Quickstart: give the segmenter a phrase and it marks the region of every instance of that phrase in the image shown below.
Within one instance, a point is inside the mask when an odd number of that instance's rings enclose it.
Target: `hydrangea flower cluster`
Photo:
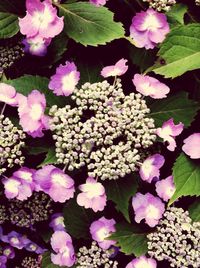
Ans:
[[[124,95],[121,84],[118,78],[115,85],[110,85],[107,81],[91,84],[87,83],[83,85],[81,89],[76,89],[71,97],[76,103],[77,107],[73,108],[68,105],[62,109],[54,105],[50,110],[50,128],[54,133],[53,137],[56,142],[56,155],[58,163],[66,165],[68,170],[80,169],[83,166],[87,165],[89,177],[99,177],[103,180],[108,179],[116,179],[134,171],[137,169],[137,162],[141,160],[141,156],[142,149],[150,147],[156,139],[155,133],[154,120],[148,117],[149,110],[141,95],[132,93],[128,96]]]
[[[164,11],[168,12],[171,8],[173,6],[176,4],[176,0],[143,0],[143,2],[147,2],[149,5],[149,7],[154,9],[158,11]]]

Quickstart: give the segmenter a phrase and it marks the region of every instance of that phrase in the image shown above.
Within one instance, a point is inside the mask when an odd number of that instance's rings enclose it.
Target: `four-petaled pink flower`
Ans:
[[[167,202],[173,195],[175,191],[175,187],[173,179],[173,176],[170,176],[165,179],[161,180],[157,182],[156,183],[156,191],[159,197],[163,199],[163,200]]]
[[[144,194],[144,195],[138,192],[132,199],[132,204],[135,214],[135,221],[140,224],[141,220],[145,219],[146,224],[147,224],[151,227],[155,227],[159,222],[159,221],[162,217],[163,214],[165,210],[165,206],[163,202],[162,202],[160,198],[156,197],[149,193]]]
[[[4,185],[5,190],[5,194],[8,199],[17,198],[17,199],[22,201],[25,200],[32,195],[33,190],[35,189],[35,185],[33,181],[33,176],[35,172],[35,170],[24,167],[23,167],[18,170],[19,171],[14,172],[12,176],[9,178],[4,178],[2,181]]]
[[[94,210],[93,211],[97,212],[98,211],[102,211],[106,205],[107,198],[106,195],[104,186],[101,183],[97,182],[96,181],[94,178],[88,177],[85,184],[80,185],[79,188],[82,192],[83,193],[79,193],[77,197],[77,201],[78,205],[83,206],[86,208],[90,208]]]
[[[176,143],[175,138],[176,136],[180,135],[183,130],[184,127],[183,123],[180,122],[179,124],[175,125],[173,119],[169,119],[169,120],[163,123],[162,127],[157,129],[157,135],[165,141],[163,142],[168,142],[168,147],[167,145],[168,150],[173,151],[174,151],[176,147]]]
[[[101,6],[105,5],[107,3],[105,2],[109,0],[90,0],[90,3],[98,7]]]
[[[184,143],[183,147],[182,148],[183,151],[189,156],[190,156],[191,159],[199,159],[200,157],[200,133],[194,133],[191,135],[183,141]]]
[[[170,91],[169,87],[162,83],[158,80],[152,77],[145,75],[135,74],[134,76],[133,83],[135,86],[137,91],[141,93],[141,94],[145,96],[149,96],[155,99],[160,99],[165,98],[167,97],[166,93],[167,95]]]
[[[73,266],[76,260],[75,255],[74,249],[70,235],[64,231],[55,231],[51,238],[51,245],[56,254],[51,253],[51,259],[54,264],[61,266],[65,266],[69,267]]]
[[[128,70],[128,66],[126,65],[127,61],[127,60],[122,58],[122,59],[118,61],[115,65],[104,67],[101,72],[101,75],[106,78],[112,76],[120,76],[124,74]]]
[[[75,189],[74,188],[74,182],[72,178],[66,174],[61,170],[52,165],[46,165],[41,169],[37,171],[36,172],[34,176],[34,180],[36,184],[36,190],[45,192],[47,194],[56,202],[64,203],[67,199],[68,200],[74,196]]]
[[[156,260],[152,259],[153,258],[148,258],[144,256],[141,256],[141,257],[133,259],[130,263],[127,264],[125,268],[155,268],[157,267],[157,263]]]
[[[159,43],[163,42],[166,36],[169,32],[170,30],[166,15],[158,12],[150,8],[146,11],[142,11],[138,13],[133,17],[132,22],[130,29],[130,36],[134,41],[136,46],[140,48],[153,49]]]
[[[159,170],[164,164],[165,160],[163,156],[159,154],[155,154],[145,159],[140,168],[139,172],[141,179],[148,182],[149,183],[151,183],[154,178],[158,178],[159,179],[160,174],[160,170]]]
[[[0,83],[0,102],[3,102],[12,106],[17,106],[18,102],[17,100],[17,96],[18,94],[13,86],[3,83]]]
[[[90,232],[93,240],[97,241],[99,246],[103,249],[108,249],[113,245],[117,242],[116,241],[107,239],[112,233],[116,231],[115,225],[116,223],[114,219],[107,219],[104,217],[102,217],[98,220],[93,222],[90,227]]]
[[[68,96],[73,93],[77,84],[78,84],[80,78],[80,74],[77,70],[77,69],[76,65],[72,62],[66,61],[65,65],[60,64],[60,65],[56,70],[56,74],[52,76],[49,85],[49,89],[50,89],[57,95],[61,95]]]
[[[18,109],[20,120],[20,124],[25,132],[26,132],[33,137],[42,137],[43,135],[43,130],[45,130],[49,128],[48,121],[49,117],[44,114],[46,106],[46,102],[45,95],[40,93],[38,90],[33,90],[28,96],[28,97],[21,95],[17,98],[18,102]]]

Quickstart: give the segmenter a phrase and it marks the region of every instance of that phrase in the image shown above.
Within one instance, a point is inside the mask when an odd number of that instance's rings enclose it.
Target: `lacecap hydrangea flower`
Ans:
[[[49,225],[54,231],[54,232],[57,231],[64,231],[65,229],[64,218],[62,213],[56,213],[51,216],[51,221]]]
[[[146,11],[142,11],[138,13],[133,17],[132,22],[130,29],[130,37],[133,38],[135,45],[140,48],[153,49],[159,43],[163,42],[166,36],[169,32],[170,30],[166,15],[158,12],[150,8]]]
[[[184,143],[183,147],[182,148],[182,149],[186,155],[187,154],[191,159],[199,159],[200,157],[200,133],[194,133],[188,137],[183,141]]]
[[[146,223],[147,224],[151,227],[155,227],[159,222],[159,221],[162,217],[163,214],[165,210],[165,206],[163,202],[162,202],[160,198],[156,197],[149,193],[144,194],[144,195],[138,192],[132,199],[132,204],[135,214],[135,221],[138,223],[140,223],[144,218]]]
[[[137,91],[143,95],[146,96],[150,96],[151,98],[158,99],[166,98],[168,93],[170,92],[170,88],[163,83],[162,83],[158,80],[152,77],[145,75],[135,74],[134,76],[133,83],[135,86]]]
[[[25,38],[22,42],[24,45],[24,51],[27,53],[29,53],[36,56],[45,56],[47,52],[47,48],[50,44],[51,42],[51,38],[45,39],[40,36],[34,36],[36,37]]]
[[[84,206],[85,208],[89,208],[94,209],[92,210],[96,212],[98,211],[102,211],[106,205],[107,198],[106,195],[104,186],[100,183],[95,180],[94,178],[88,177],[85,184],[80,185],[79,188],[82,192],[78,194],[77,198],[77,202],[80,206]]]
[[[101,217],[101,218],[93,222],[90,227],[90,232],[93,240],[97,241],[98,245],[103,249],[108,249],[113,245],[117,242],[116,241],[107,239],[112,233],[116,231],[115,225],[116,223],[114,219],[106,219],[105,217]]]
[[[112,76],[114,76],[114,77],[123,75],[128,70],[128,66],[126,65],[127,61],[126,59],[122,58],[122,59],[118,61],[115,65],[108,66],[103,68],[101,72],[101,75],[105,78]]]
[[[133,259],[130,263],[127,264],[125,268],[157,268],[157,263],[154,259],[145,257],[146,256],[141,256],[141,257]]]
[[[156,183],[156,191],[159,197],[163,199],[163,200],[167,202],[173,195],[175,191],[175,187],[173,179],[173,176],[170,176],[165,179],[161,180],[157,182]]]

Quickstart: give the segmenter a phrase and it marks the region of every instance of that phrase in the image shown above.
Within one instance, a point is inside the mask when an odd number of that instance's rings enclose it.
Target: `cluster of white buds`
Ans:
[[[9,219],[7,214],[6,211],[6,207],[4,205],[0,205],[0,225],[4,223]]]
[[[147,117],[150,111],[141,95],[132,93],[126,97],[123,92],[120,78],[112,86],[106,81],[92,84],[88,83],[84,84],[81,89],[76,89],[71,97],[76,103],[77,107],[71,108],[68,104],[65,108],[52,107],[49,113],[51,117],[50,124],[50,128],[53,132],[53,137],[55,141],[57,162],[66,165],[69,171],[80,168],[87,165],[89,176],[98,177],[103,180],[108,179],[117,179],[136,170],[138,163],[141,159],[142,152],[153,144],[156,139],[154,121],[152,118]]]
[[[0,174],[1,174],[6,171],[6,168],[10,168],[14,166],[15,165],[23,165],[25,157],[22,154],[22,149],[25,145],[25,144],[24,140],[26,137],[25,133],[21,130],[20,130],[15,126],[13,124],[10,120],[10,119],[6,117],[6,118],[2,115],[0,115]]]
[[[147,2],[149,3],[149,7],[150,7],[160,12],[161,11],[163,11],[168,12],[171,8],[172,6],[176,4],[176,0],[143,0],[143,2]]]
[[[196,5],[199,6],[200,6],[200,0],[195,0]]]
[[[41,268],[41,264],[42,256],[39,255],[37,258],[29,257],[25,257],[22,262],[20,267],[15,267],[18,268]]]
[[[90,249],[84,246],[85,247],[80,248],[78,253],[77,254],[77,259],[76,268],[96,268],[100,267],[105,268],[117,268],[118,266],[118,262],[116,261],[111,260],[110,257],[112,253],[108,250],[104,250],[97,245],[96,241],[93,241]]]
[[[166,260],[170,263],[170,267],[177,267],[186,268],[190,267],[192,268],[196,268],[200,267],[200,222],[193,223],[189,215],[188,211],[185,211],[181,208],[170,207],[164,214],[164,217],[160,222],[156,229],[156,231],[148,235],[149,242],[148,243],[148,254],[159,261]]]

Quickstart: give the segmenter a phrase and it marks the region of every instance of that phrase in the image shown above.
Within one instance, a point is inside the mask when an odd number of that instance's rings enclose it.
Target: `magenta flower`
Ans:
[[[97,182],[96,181],[96,180],[90,177],[88,177],[85,184],[80,185],[79,188],[82,192],[83,193],[79,193],[77,197],[77,201],[78,205],[83,206],[87,209],[88,208],[94,209],[92,210],[96,212],[98,211],[102,211],[106,205],[107,198],[106,195],[104,186],[101,183]]]
[[[182,148],[182,149],[185,153],[186,154],[192,159],[199,159],[200,157],[200,145],[199,147],[200,141],[200,133],[195,133],[191,135],[183,141],[184,143],[183,147]]]
[[[18,109],[20,120],[20,124],[25,132],[26,132],[33,137],[41,137],[44,135],[42,131],[47,129],[49,128],[48,123],[48,121],[49,117],[44,114],[46,106],[46,102],[45,95],[40,93],[38,90],[33,90],[28,96],[28,97],[21,95],[17,98],[19,106]]]
[[[56,213],[52,215],[50,224],[48,225],[55,231],[53,232],[58,231],[64,231],[65,229],[64,219],[63,214],[59,213]]]
[[[135,86],[137,91],[141,93],[142,95],[146,96],[150,96],[151,98],[158,99],[166,98],[167,97],[166,93],[167,95],[170,91],[169,87],[162,83],[158,80],[152,77],[145,75],[135,74],[134,76],[133,83]]]
[[[116,243],[116,241],[107,239],[112,233],[116,231],[115,225],[116,223],[114,219],[107,219],[104,217],[102,217],[98,220],[93,222],[90,227],[90,232],[93,240],[97,241],[100,247],[105,250],[109,248]]]
[[[162,13],[160,13],[150,8],[146,11],[142,11],[134,16],[132,20],[132,24],[130,28],[130,36],[134,41],[136,46],[140,48],[153,49],[159,43],[163,42],[166,36],[169,32],[170,30],[166,15]]]
[[[0,102],[3,102],[12,106],[17,106],[18,102],[16,98],[17,94],[17,93],[14,87],[10,85],[4,83],[0,83]]]
[[[9,246],[4,247],[3,250],[3,255],[6,256],[7,259],[13,259],[15,257],[15,253],[14,248],[8,245]]]
[[[125,268],[155,268],[157,267],[157,263],[156,260],[152,259],[153,258],[148,258],[144,256],[141,256],[141,257],[133,259],[130,263],[129,262]]]
[[[47,52],[47,48],[51,42],[51,38],[45,39],[39,36],[34,36],[36,37],[32,37],[24,39],[22,43],[25,45],[24,50],[26,53],[30,53],[31,55],[40,56],[45,56]]]
[[[17,171],[13,173],[12,177],[3,179],[2,182],[4,184],[5,194],[8,199],[17,198],[17,199],[22,201],[27,199],[27,198],[31,196],[34,189],[33,176],[35,172],[33,169],[25,168],[27,167],[22,167]]]
[[[36,185],[36,190],[45,192],[47,194],[56,202],[64,203],[67,199],[68,200],[74,196],[75,189],[74,188],[74,182],[72,178],[66,174],[61,170],[52,165],[46,165],[41,169],[37,171],[36,172],[34,176],[34,180],[37,186]]]
[[[57,16],[57,12],[56,8],[53,7],[51,2],[50,0],[46,0],[42,2],[39,0],[26,0],[26,8],[27,10],[26,15],[23,19],[19,18],[19,23],[20,31],[22,34],[27,36],[28,38],[38,36],[42,38],[52,38],[59,34],[63,29],[64,26],[63,17],[61,18]]]
[[[64,231],[55,231],[51,238],[51,245],[56,254],[51,254],[51,259],[54,264],[61,266],[65,266],[70,267],[74,265],[76,259],[75,258],[74,248],[73,247],[72,240],[69,234],[68,234]]]
[[[149,183],[151,183],[154,178],[159,178],[160,174],[160,169],[164,164],[165,160],[163,156],[159,154],[155,154],[145,159],[140,168],[139,172],[141,179],[148,182]]]
[[[91,4],[92,4],[98,7],[101,6],[105,5],[107,3],[105,2],[109,0],[89,0]]]
[[[101,75],[106,78],[112,76],[120,76],[124,74],[128,70],[128,66],[126,65],[127,61],[126,59],[122,58],[122,59],[118,61],[115,65],[104,67],[101,72]]]
[[[49,89],[50,89],[57,95],[61,95],[68,96],[73,93],[74,90],[79,81],[80,77],[80,72],[77,71],[77,69],[76,65],[72,62],[67,61],[66,60],[65,65],[60,64],[60,65],[56,70],[56,74],[51,77],[49,85]]]
[[[173,179],[173,176],[171,176],[167,177],[167,178],[160,181],[156,182],[156,191],[159,197],[163,199],[163,200],[167,202],[173,195],[175,191],[175,187]]]
[[[180,135],[183,130],[184,126],[181,122],[179,124],[175,125],[173,119],[169,119],[169,120],[163,123],[162,127],[157,129],[157,135],[165,141],[163,142],[168,142],[168,147],[167,145],[168,150],[173,151],[174,151],[176,147],[176,143],[175,138],[176,136]]]
[[[158,223],[162,216],[165,210],[165,206],[163,202],[158,197],[154,197],[152,194],[148,193],[144,194],[138,193],[132,198],[132,204],[135,214],[135,221],[140,224],[141,220],[145,219],[146,224],[147,224],[151,227],[155,227]]]
[[[35,243],[28,239],[27,238],[26,245],[24,247],[27,251],[36,253],[37,254],[42,254],[47,250],[45,249],[44,249],[39,246]]]

